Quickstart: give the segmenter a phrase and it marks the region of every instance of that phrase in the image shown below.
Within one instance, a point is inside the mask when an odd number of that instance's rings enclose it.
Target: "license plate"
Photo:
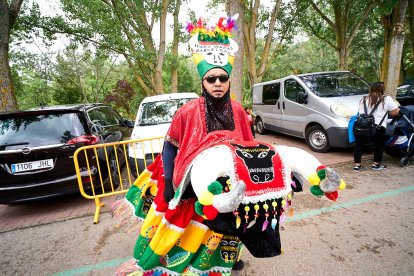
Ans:
[[[11,168],[12,172],[12,173],[28,171],[43,169],[48,168],[52,168],[53,166],[53,159],[44,159],[46,160],[41,160],[28,162],[12,164]]]

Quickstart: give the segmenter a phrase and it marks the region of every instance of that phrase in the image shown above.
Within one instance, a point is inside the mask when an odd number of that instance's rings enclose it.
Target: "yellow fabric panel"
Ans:
[[[194,253],[195,253],[204,239],[205,235],[208,230],[195,225],[190,223],[187,227],[179,242],[178,246],[189,252]]]
[[[142,236],[146,236],[147,231],[150,227],[154,226],[158,226],[161,222],[163,216],[156,216],[155,213],[155,207],[154,203],[149,210],[145,220],[143,222],[141,229],[141,234]],[[151,238],[150,236],[149,238]]]
[[[174,246],[183,233],[182,232],[178,232],[170,228],[168,228],[166,224],[162,222],[158,227],[158,228],[155,234],[150,243],[150,246],[154,253],[162,256],[167,254]]]
[[[143,185],[148,183],[149,182],[150,174],[149,172],[145,170],[145,171],[142,172],[135,181],[134,184],[136,186],[140,188],[142,188]]]
[[[205,235],[203,240],[202,243],[203,244],[209,248],[211,250],[215,250],[219,244],[223,235],[224,234],[217,233],[212,230],[208,230]]]

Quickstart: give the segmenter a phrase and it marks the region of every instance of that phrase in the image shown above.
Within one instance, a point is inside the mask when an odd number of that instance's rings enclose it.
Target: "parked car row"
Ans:
[[[198,97],[197,93],[173,93],[144,98],[138,109],[135,122],[122,117],[118,112],[109,106],[101,104],[82,104],[47,107],[0,114],[0,204],[10,204],[47,198],[79,192],[73,158],[74,152],[81,146],[120,141],[130,139],[134,140],[165,136],[175,113],[184,104]],[[368,93],[369,83],[359,76],[348,71],[335,71],[293,75],[276,80],[255,84],[252,89],[253,111],[256,115],[255,124],[258,133],[263,134],[268,130],[304,138],[310,149],[317,152],[326,152],[333,147],[349,147],[347,129],[349,118],[357,111],[360,98]],[[127,161],[134,176],[138,175],[161,152],[164,139],[130,144],[126,155],[121,146],[115,149],[108,148],[108,161],[102,152],[88,154],[88,161],[84,155],[77,156],[82,172],[87,176],[87,161],[93,176],[98,176],[98,166],[102,168],[103,182],[108,186],[110,177],[115,186],[119,185],[117,165],[124,166]],[[396,100],[402,105],[414,105],[414,87],[412,83],[399,86]],[[87,188],[90,177],[84,177],[84,184]]]
[[[4,113],[0,114],[0,204],[10,204],[41,199],[75,193],[79,193],[78,183],[73,160],[73,154],[80,146],[119,141],[129,139],[134,122],[124,118],[111,107],[101,104],[78,104],[72,105],[47,107],[15,112]],[[108,170],[105,154],[98,153],[98,159],[92,151],[88,156],[89,166],[93,175],[98,175],[97,165],[99,161],[105,185],[109,185],[109,174],[111,174],[114,185],[120,185],[117,173],[117,166],[125,164],[125,155],[120,147],[116,151],[110,148],[107,153],[109,157],[110,169]],[[86,156],[80,155],[79,162],[81,169],[87,175]],[[84,177],[85,185],[90,181],[90,177]]]

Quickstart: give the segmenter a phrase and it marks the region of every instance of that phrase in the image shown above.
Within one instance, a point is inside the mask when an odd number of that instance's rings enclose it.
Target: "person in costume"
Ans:
[[[233,139],[252,141],[253,138],[245,111],[241,105],[230,98],[230,77],[234,61],[234,55],[238,48],[237,44],[230,36],[235,23],[235,18],[226,18],[222,17],[214,27],[208,27],[201,17],[195,25],[189,24],[187,29],[191,35],[190,44],[199,75],[201,79],[202,96],[182,106],[175,115],[166,136],[162,154],[162,160],[157,159],[150,167],[163,167],[164,183],[158,183],[157,198],[153,199],[157,206],[156,211],[166,211],[165,215],[172,213],[184,220],[176,223],[184,226],[182,231],[191,224],[205,219],[195,213],[194,207],[196,196],[189,185],[180,203],[174,210],[166,210],[178,187],[185,182],[184,176],[189,165],[198,153],[218,142]],[[193,272],[202,269],[203,273],[218,273],[229,274],[236,261],[240,242],[236,236],[223,236],[223,234],[209,230],[201,242],[207,242],[199,255],[208,251],[208,255],[221,255],[220,251],[216,249],[220,242],[225,243],[229,253],[223,253],[226,257],[214,257],[223,261],[211,261],[212,265],[198,264],[193,265]],[[148,269],[166,271],[171,274],[176,273],[182,273],[188,270],[186,266],[182,269],[172,269],[167,264],[159,263],[154,267],[146,265],[135,253],[138,266],[132,266],[143,271]],[[120,275],[130,269],[129,263],[119,270]],[[238,267],[242,268],[242,262],[239,260]],[[208,227],[199,225],[200,228],[208,229]],[[168,223],[174,223],[173,217]],[[192,216],[197,217],[194,222]],[[187,216],[183,216],[184,210]],[[192,262],[184,262],[188,265]],[[215,250],[219,253],[212,253]],[[160,193],[163,197],[159,197]]]
[[[128,192],[125,199],[114,204],[115,214],[123,218],[122,224],[131,231],[139,233],[132,259],[121,266],[117,271],[117,275],[230,275],[239,257],[242,242],[254,257],[271,257],[281,254],[279,226],[290,210],[293,172],[312,184],[311,191],[318,196],[325,195],[334,201],[338,197],[337,190],[346,185],[332,169],[322,166],[313,156],[302,150],[283,146],[275,146],[254,140],[246,114],[242,106],[230,99],[230,77],[237,45],[231,38],[231,31],[234,26],[234,18],[221,18],[215,26],[209,29],[201,18],[195,25],[189,24],[187,28],[192,35],[190,44],[201,80],[202,96],[182,106],[175,115],[166,136],[163,151],[145,171],[141,173]]]

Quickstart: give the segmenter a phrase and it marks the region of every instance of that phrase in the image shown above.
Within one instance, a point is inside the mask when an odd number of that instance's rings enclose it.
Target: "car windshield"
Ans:
[[[143,103],[139,117],[138,125],[142,126],[143,125],[153,125],[167,123],[171,123],[172,119],[174,115],[178,109],[180,107],[187,102],[194,99],[192,98],[183,98],[181,99],[172,99],[160,101],[151,102]]]
[[[353,95],[357,95],[368,94],[369,84],[361,78],[356,75],[349,72],[339,72],[337,73],[325,73],[300,76],[302,80],[308,87],[313,93],[320,97],[337,97]]]
[[[85,134],[84,128],[79,119],[77,113],[67,113],[51,114],[21,113],[17,115],[6,115],[0,117],[0,150],[7,150],[20,149],[25,146],[32,147],[65,143],[72,138]]]

